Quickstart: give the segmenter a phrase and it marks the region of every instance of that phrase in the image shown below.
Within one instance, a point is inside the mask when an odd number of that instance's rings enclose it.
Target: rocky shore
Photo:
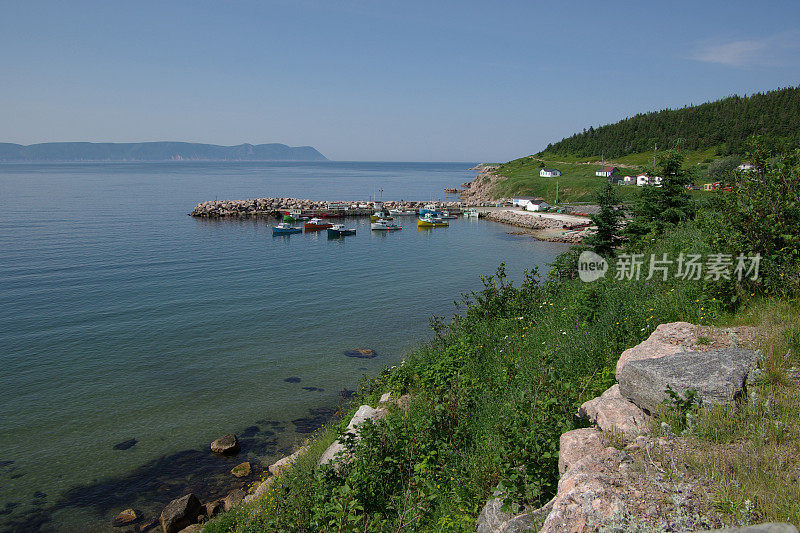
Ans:
[[[538,239],[553,242],[560,242],[573,244],[580,243],[589,231],[590,220],[568,215],[547,214],[541,215],[533,213],[527,213],[523,214],[512,210],[495,210],[488,212],[484,215],[486,219],[530,230],[526,232]]]
[[[709,481],[684,464],[675,464],[676,453],[693,445],[689,439],[673,433],[666,423],[657,428],[651,418],[667,397],[664,391],[669,387],[682,396],[693,389],[705,405],[729,404],[747,393],[747,385],[759,375],[760,352],[751,349],[756,331],[749,327],[727,328],[703,327],[684,322],[661,324],[646,341],[622,353],[617,365],[617,383],[598,397],[581,405],[578,415],[587,419],[593,426],[563,433],[560,440],[559,461],[560,479],[556,496],[540,509],[519,508],[503,509],[503,487],[499,488],[480,513],[476,529],[480,533],[506,533],[535,529],[544,533],[598,531],[710,531],[722,525],[709,496]],[[751,531],[796,533],[798,529],[788,524],[763,524],[748,528],[723,530],[730,533]]]
[[[496,200],[493,194],[494,187],[497,182],[505,179],[505,177],[495,174],[498,165],[481,164],[469,170],[474,170],[479,171],[477,175],[471,182],[463,183],[464,190],[460,193],[462,199],[466,204],[473,205],[480,205],[491,202]]]

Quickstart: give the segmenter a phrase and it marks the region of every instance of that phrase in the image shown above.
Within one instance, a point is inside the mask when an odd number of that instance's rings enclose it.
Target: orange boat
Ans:
[[[313,218],[306,222],[304,226],[306,231],[316,231],[331,228],[334,224],[324,222],[319,218]]]

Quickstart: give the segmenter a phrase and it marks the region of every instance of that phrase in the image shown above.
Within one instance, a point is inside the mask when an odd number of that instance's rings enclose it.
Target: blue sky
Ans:
[[[130,141],[179,140],[224,144],[280,142],[292,145],[311,145],[335,160],[452,161],[502,161],[541,150],[545,145],[591,125],[613,122],[636,113],[800,84],[800,2],[548,2],[314,1],[148,2],[28,2],[3,0],[0,34],[0,141],[26,144],[50,141]]]

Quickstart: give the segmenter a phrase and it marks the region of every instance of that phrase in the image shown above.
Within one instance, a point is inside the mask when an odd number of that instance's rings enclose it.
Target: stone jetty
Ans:
[[[376,204],[381,205],[386,209],[414,210],[429,204],[435,205],[437,209],[445,209],[459,213],[463,203],[458,201],[439,202],[417,201],[388,201],[384,202],[364,201],[339,201],[333,202],[294,198],[265,197],[256,199],[238,200],[207,201],[199,204],[188,214],[193,217],[212,218],[235,217],[270,216],[282,211],[299,210],[306,214],[337,214],[341,216],[363,216],[371,214],[376,208]]]

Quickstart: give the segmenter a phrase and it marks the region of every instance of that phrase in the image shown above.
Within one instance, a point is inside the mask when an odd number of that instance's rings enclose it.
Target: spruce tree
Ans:
[[[597,199],[600,208],[599,213],[590,217],[597,229],[595,233],[586,238],[585,243],[591,246],[596,254],[606,257],[614,257],[616,249],[622,242],[620,221],[623,213],[617,208],[618,200],[615,186],[607,182],[599,192]]]

